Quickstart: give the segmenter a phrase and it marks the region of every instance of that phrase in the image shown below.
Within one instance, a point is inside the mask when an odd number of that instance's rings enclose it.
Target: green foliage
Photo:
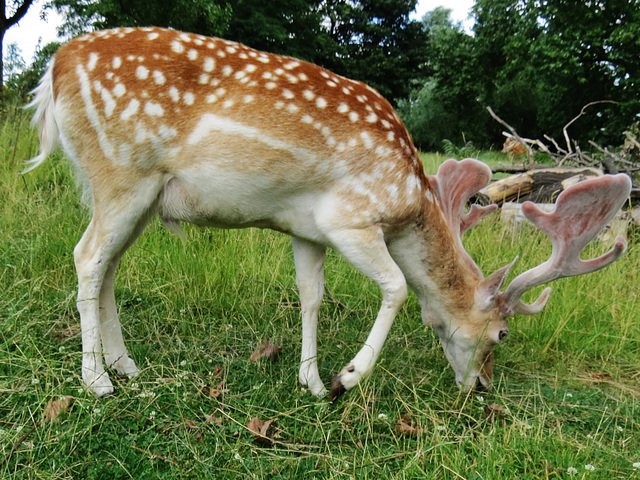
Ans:
[[[97,0],[93,1],[77,0],[52,0],[50,4],[60,10],[67,17],[62,29],[64,33],[71,37],[90,30],[119,27],[157,26],[166,27],[207,35],[220,35],[226,30],[232,11],[226,2],[214,2],[207,0],[177,0],[170,2],[162,0],[145,0],[132,2],[128,0]]]
[[[571,478],[572,467],[584,479],[639,479],[640,471],[632,465],[640,460],[640,415],[637,373],[640,369],[639,236],[631,236],[629,252],[612,266],[593,274],[558,281],[546,310],[533,318],[513,318],[510,337],[496,352],[496,388],[492,393],[460,395],[435,334],[421,324],[418,302],[412,295],[395,322],[373,374],[333,406],[300,390],[297,381],[301,328],[290,243],[286,236],[259,230],[225,231],[187,227],[185,244],[154,221],[125,256],[116,281],[116,297],[128,347],[142,371],[135,380],[115,379],[117,391],[113,397],[97,400],[80,387],[81,349],[72,250],[89,220],[65,160],[58,154],[23,178],[21,160],[35,155],[38,143],[24,112],[16,108],[0,124],[0,339],[0,477],[14,480],[83,478],[148,479],[326,478],[551,479]],[[319,331],[319,365],[326,380],[350,359],[365,340],[380,302],[379,290],[332,251],[326,265],[327,288],[346,308],[327,299],[322,307]],[[550,243],[535,229],[506,230],[490,216],[466,235],[464,245],[487,273],[521,255],[516,274],[546,259]],[[259,445],[245,425],[254,417],[272,421],[273,447]],[[278,363],[248,360],[261,340],[268,338],[284,348]],[[71,407],[52,422],[42,421],[46,406],[66,395],[75,397]],[[430,154],[422,159],[432,173],[444,157]],[[609,243],[591,245],[589,255],[603,252]],[[502,412],[488,418],[489,403],[502,407]],[[415,432],[400,428],[400,421],[413,427]]]
[[[49,61],[61,44],[56,42],[52,42],[43,47],[36,50],[33,60],[28,68],[24,68],[9,78],[7,85],[15,99],[25,104],[29,94],[38,84],[45,72]]]
[[[589,110],[569,128],[570,137],[585,146],[590,139],[605,145],[622,145],[624,132],[640,115],[640,85],[637,81],[640,67],[637,54],[640,40],[640,2],[636,0],[608,0],[596,2],[577,0],[551,0],[543,2],[526,2],[519,0],[477,0],[474,7],[475,24],[473,36],[448,20],[445,9],[433,12],[423,19],[425,26],[429,31],[429,57],[431,76],[415,90],[410,102],[401,105],[401,112],[422,148],[436,148],[439,131],[446,130],[445,138],[459,138],[462,131],[467,138],[484,147],[502,143],[501,128],[487,114],[485,107],[490,106],[522,135],[531,138],[542,138],[545,133],[557,139],[562,138],[562,128],[579,113],[584,105],[598,100],[614,100],[616,104],[601,104]],[[444,112],[442,125],[437,122],[440,112]]]

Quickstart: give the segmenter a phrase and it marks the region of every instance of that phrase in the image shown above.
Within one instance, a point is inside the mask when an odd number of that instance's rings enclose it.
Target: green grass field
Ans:
[[[629,232],[629,253],[605,271],[556,282],[548,307],[538,316],[512,318],[510,337],[497,349],[494,392],[460,395],[435,333],[422,325],[418,303],[412,295],[396,320],[375,371],[334,406],[301,390],[297,380],[301,330],[289,238],[269,231],[200,230],[185,224],[186,242],[167,232],[156,219],[125,256],[116,281],[116,294],[128,349],[142,371],[134,380],[117,379],[115,396],[98,400],[82,388],[80,379],[81,349],[72,252],[89,219],[63,157],[58,153],[36,171],[20,177],[21,161],[35,154],[38,143],[23,114],[10,109],[0,128],[0,473],[0,479],[201,479],[205,478],[340,479],[535,479],[558,478],[615,479],[640,478],[640,315],[639,288],[640,242],[637,230]],[[365,339],[381,300],[377,288],[337,255],[330,252],[326,267],[327,286],[332,295],[322,307],[319,334],[320,373],[327,379],[351,359]],[[464,238],[468,250],[486,274],[520,256],[516,274],[547,259],[551,244],[532,227],[508,232],[491,216]],[[251,354],[265,338],[283,347],[278,362],[250,359]],[[66,395],[74,400],[54,421],[44,419],[45,408]],[[258,440],[246,425],[254,418],[271,422],[266,440]],[[431,173],[443,157],[424,156]],[[611,245],[592,244],[589,255],[605,252]]]

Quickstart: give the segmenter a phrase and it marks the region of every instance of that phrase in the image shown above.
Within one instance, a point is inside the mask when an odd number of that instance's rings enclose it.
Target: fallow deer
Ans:
[[[505,319],[514,314],[533,314],[543,309],[551,289],[546,289],[532,306],[519,301],[527,289],[557,278],[591,272],[612,263],[625,251],[626,241],[619,237],[610,252],[594,260],[580,261],[580,251],[614,215],[628,196],[630,181],[625,175],[607,176],[578,184],[561,195],[554,214],[540,213],[532,203],[524,206],[525,214],[551,237],[554,249],[549,261],[516,277],[504,293],[500,290],[511,264],[486,278],[465,250],[460,236],[496,206],[465,208],[468,199],[491,179],[489,167],[475,160],[446,161],[433,178],[426,175],[411,138],[389,103],[375,89],[300,60],[258,51],[238,43],[160,28],[122,28],[83,35],[59,49],[35,93],[34,124],[39,125],[41,153],[30,161],[29,170],[43,163],[59,141],[85,182],[94,214],[74,253],[79,285],[77,299],[82,331],[82,379],[98,397],[114,390],[104,364],[119,374],[135,376],[139,371],[124,345],[113,290],[116,265],[155,213],[171,228],[182,222],[222,228],[265,227],[291,235],[302,311],[302,353],[298,379],[316,395],[327,394],[317,368],[316,331],[323,290],[323,265],[327,245],[337,251],[382,289],[382,305],[363,348],[332,380],[332,398],[355,386],[374,365],[396,315],[407,296],[407,284],[421,303],[423,321],[437,331],[460,388],[467,391],[479,381],[489,387],[492,377],[492,349],[509,333]]]

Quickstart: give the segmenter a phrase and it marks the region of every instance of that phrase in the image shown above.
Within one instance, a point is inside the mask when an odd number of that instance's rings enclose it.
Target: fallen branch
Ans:
[[[529,164],[532,166],[534,163],[534,155],[533,150],[530,145],[525,142],[518,134],[515,129],[503,120],[494,112],[490,106],[486,106],[487,110],[492,117],[498,122],[508,129],[511,134],[517,139],[519,143],[525,147],[528,153],[529,157]]]

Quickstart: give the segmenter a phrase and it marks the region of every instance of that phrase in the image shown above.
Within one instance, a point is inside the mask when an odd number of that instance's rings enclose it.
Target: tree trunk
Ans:
[[[495,182],[480,190],[475,199],[478,203],[487,205],[493,203],[500,205],[506,202],[523,202],[527,200],[542,203],[553,202],[558,195],[568,187],[586,179],[601,176],[603,172],[594,168],[549,168],[545,169],[532,170],[525,173],[517,174]]]

